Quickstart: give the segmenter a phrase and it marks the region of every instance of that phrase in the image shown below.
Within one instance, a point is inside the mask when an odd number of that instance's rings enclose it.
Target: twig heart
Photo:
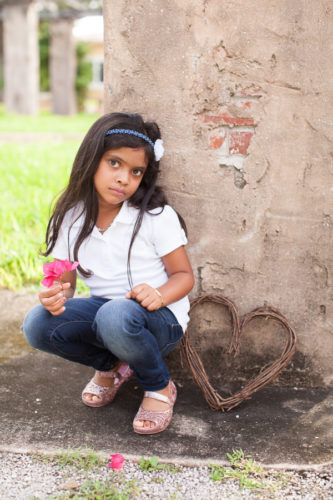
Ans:
[[[295,331],[286,318],[279,309],[269,306],[257,308],[241,317],[236,306],[233,301],[219,294],[206,294],[198,297],[191,302],[190,314],[198,305],[208,301],[220,304],[226,307],[229,311],[231,316],[233,329],[231,342],[229,347],[228,354],[238,355],[240,347],[242,333],[246,326],[255,318],[262,317],[278,321],[284,328],[286,335],[286,341],[280,358],[262,367],[259,373],[248,381],[242,390],[227,398],[223,398],[213,387],[210,382],[202,362],[196,351],[191,344],[188,330],[186,331],[182,341],[182,350],[185,354],[186,358],[195,381],[202,391],[207,402],[213,409],[220,410],[230,410],[242,403],[245,399],[250,399],[253,394],[275,379],[282,370],[290,361],[295,351],[297,337]]]

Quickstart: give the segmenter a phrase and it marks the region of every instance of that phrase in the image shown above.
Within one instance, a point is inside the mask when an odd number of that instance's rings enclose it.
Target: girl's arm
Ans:
[[[161,258],[163,262],[169,279],[165,284],[155,289],[147,284],[143,283],[135,286],[131,291],[126,294],[126,298],[131,298],[137,300],[142,306],[151,311],[167,305],[182,298],[190,292],[194,284],[194,278],[192,269],[184,247],[182,246]]]
[[[66,271],[62,274],[60,279],[61,283],[54,284],[52,287],[44,289],[39,293],[39,299],[44,308],[48,311],[53,315],[59,315],[64,312],[66,308],[64,305],[67,299],[68,298],[72,298],[74,296],[76,285],[76,270],[71,271]]]

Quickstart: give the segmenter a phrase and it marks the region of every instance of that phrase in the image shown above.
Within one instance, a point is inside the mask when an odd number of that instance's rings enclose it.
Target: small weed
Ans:
[[[238,450],[233,450],[233,452],[232,454],[228,453],[226,453],[226,455],[229,461],[232,466],[237,466],[239,465],[241,461],[243,461],[245,457],[244,452],[240,449]]]
[[[123,484],[121,488],[116,487],[110,480],[103,482],[89,480],[91,481],[86,481],[82,486],[81,493],[86,496],[81,497],[88,500],[92,499],[101,500],[126,500],[132,498],[138,494],[139,492],[134,480]]]
[[[162,465],[158,464],[159,460],[158,457],[154,456],[153,457],[145,459],[144,457],[141,458],[140,467],[140,469],[147,471],[160,470]]]
[[[89,470],[97,467],[106,465],[106,460],[97,455],[94,451],[90,450],[81,450],[80,448],[72,451],[69,447],[67,450],[62,451],[61,455],[56,456],[55,460],[60,467],[71,466],[80,469]]]
[[[226,454],[231,466],[225,467],[214,464],[210,465],[211,473],[210,478],[215,482],[231,479],[238,481],[240,489],[248,488],[254,491],[261,491],[265,489],[271,492],[275,491],[276,485],[271,482],[265,480],[265,474],[262,467],[256,463],[251,457],[245,455],[242,450],[233,450],[232,454],[228,453]]]
[[[159,461],[158,457],[154,456],[150,458],[146,458],[142,457],[141,460],[140,465],[140,469],[149,472],[159,470],[165,470],[165,471],[177,473],[182,471],[182,469],[172,464],[160,464]]]
[[[214,464],[213,464],[208,467],[211,469],[210,479],[211,478],[213,482],[217,482],[222,481],[227,478],[229,477],[228,474],[227,468]]]
[[[49,462],[56,463],[61,469],[67,466],[76,468],[77,469],[90,470],[102,466],[106,466],[106,460],[97,455],[94,451],[90,450],[84,450],[79,448],[73,451],[69,446],[67,450],[63,450],[60,454],[58,454],[51,456],[35,455],[35,459],[44,462]]]
[[[139,490],[135,483],[135,480],[125,483],[121,483],[121,485],[116,485],[110,480],[103,481],[97,480],[87,480],[82,485],[79,492],[70,494],[66,493],[49,500],[69,500],[67,499],[76,500],[128,500],[133,499],[139,494]]]

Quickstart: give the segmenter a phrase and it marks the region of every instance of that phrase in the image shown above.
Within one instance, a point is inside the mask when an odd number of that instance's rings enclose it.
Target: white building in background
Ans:
[[[86,106],[88,112],[103,112],[104,89],[103,82],[104,54],[104,29],[103,16],[88,16],[75,21],[73,29],[73,35],[75,40],[84,42],[89,44],[90,48],[90,52],[87,56],[87,60],[92,64],[92,80],[89,86],[89,94]]]

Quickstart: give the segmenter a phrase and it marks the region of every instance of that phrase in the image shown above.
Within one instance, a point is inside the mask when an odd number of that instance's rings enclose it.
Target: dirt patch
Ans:
[[[29,309],[39,302],[36,294],[32,294],[13,292],[6,289],[0,289],[0,341],[1,345],[0,364],[14,358],[19,357],[27,353],[32,348],[28,345],[20,328],[24,318]]]

